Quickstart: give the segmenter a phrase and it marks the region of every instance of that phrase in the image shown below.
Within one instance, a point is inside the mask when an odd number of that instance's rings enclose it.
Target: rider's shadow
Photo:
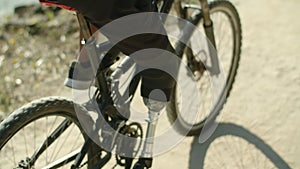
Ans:
[[[207,141],[202,144],[198,144],[198,138],[195,138],[191,146],[192,146],[190,153],[189,166],[190,169],[216,168],[268,168],[289,169],[291,168],[283,159],[280,155],[273,150],[271,146],[267,144],[260,138],[246,129],[240,126],[230,123],[220,123],[218,127],[214,133]]]

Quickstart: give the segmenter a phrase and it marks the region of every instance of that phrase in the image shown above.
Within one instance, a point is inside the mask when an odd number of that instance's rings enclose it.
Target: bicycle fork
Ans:
[[[212,75],[216,75],[220,74],[220,66],[219,61],[216,50],[217,50],[216,45],[216,43],[214,33],[213,22],[211,18],[210,12],[210,8],[207,0],[199,0],[200,4],[200,6],[196,5],[184,4],[186,5],[181,6],[181,1],[177,0],[176,2],[175,0],[175,8],[178,15],[179,16],[190,21],[192,24],[196,25],[200,22],[201,18],[203,21],[203,25],[205,33],[207,37],[207,41],[209,49],[209,56],[211,60],[211,66],[205,65],[211,74]],[[190,38],[191,37],[194,30],[189,28],[189,27],[188,23],[186,27],[180,27],[180,29],[184,31],[184,36],[180,37],[180,39],[183,38],[184,42],[187,42]],[[192,19],[188,18],[188,9],[198,10],[199,12],[198,14],[194,16],[196,18]],[[180,44],[176,46],[179,56],[181,56],[184,51],[185,47],[186,46],[179,43]]]
[[[204,22],[203,24],[205,32],[206,35],[209,41],[208,43],[211,43],[211,45],[209,45],[209,49],[212,65],[210,71],[212,75],[217,75],[220,73],[219,60],[216,51],[216,45],[213,28],[213,23],[210,17],[210,11],[209,6],[207,0],[199,0],[202,8],[203,22]]]
[[[145,141],[141,156],[138,161],[134,166],[133,169],[138,169],[151,168],[152,164],[153,149],[155,132],[159,115],[161,110],[166,106],[166,102],[162,102],[146,98],[144,98],[144,104],[147,106],[148,110],[148,119],[146,119],[147,124],[147,128]]]

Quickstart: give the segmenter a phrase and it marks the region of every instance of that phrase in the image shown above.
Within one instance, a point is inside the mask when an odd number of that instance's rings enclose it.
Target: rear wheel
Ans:
[[[74,107],[73,102],[65,99],[56,97],[57,98],[44,98],[31,103],[15,111],[5,120],[0,125],[0,160],[1,158],[0,168],[53,168],[69,168],[73,163],[76,156],[79,152],[86,138],[87,138],[79,124]],[[88,157],[85,157],[84,161],[88,161]],[[86,164],[84,167],[89,168]]]
[[[202,47],[196,47],[204,42],[199,38],[193,36],[189,42],[193,51],[189,48],[186,49],[185,54],[187,56],[186,63],[194,74],[193,79],[197,84],[197,88],[201,94],[201,102],[197,112],[199,115],[195,114],[191,116],[180,112],[182,105],[180,100],[181,96],[180,92],[188,92],[186,91],[179,91],[179,89],[175,89],[171,98],[171,102],[168,104],[167,108],[169,120],[173,123],[177,120],[175,127],[181,134],[185,134],[191,136],[200,134],[208,115],[211,115],[211,120],[215,120],[222,108],[232,88],[237,71],[240,57],[242,36],[241,33],[241,26],[238,13],[234,6],[228,1],[221,0],[217,1],[214,1],[209,4],[210,10],[210,16],[213,22],[213,27],[218,57],[226,78],[225,86],[222,87],[222,93],[219,97],[217,102],[212,108],[211,103],[212,101],[210,72],[205,68],[203,62],[205,62],[207,58],[203,58],[200,51],[194,50]],[[198,24],[198,27],[204,34],[202,18]],[[187,85],[184,89],[189,89]],[[199,14],[199,10],[197,10],[196,13]],[[185,103],[189,102],[185,100]]]

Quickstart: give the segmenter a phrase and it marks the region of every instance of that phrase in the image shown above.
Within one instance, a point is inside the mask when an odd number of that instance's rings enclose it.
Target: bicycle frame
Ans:
[[[99,58],[97,54],[98,49],[96,49],[95,39],[92,36],[92,32],[90,28],[89,24],[82,14],[78,13],[77,12],[77,16],[81,31],[82,31],[84,40],[91,53],[88,54],[89,58],[91,62],[93,71],[96,77],[96,85],[100,91],[102,100],[101,107],[110,113],[109,116],[114,119],[125,120],[118,112],[113,105],[113,101],[110,95],[110,91],[102,67],[98,68]],[[215,50],[216,45],[213,30],[213,23],[210,17],[209,7],[207,0],[199,0],[202,7],[194,5],[184,5],[178,0],[163,0],[163,4],[160,11],[160,12],[168,14],[173,4],[177,13],[180,18],[186,19],[196,25],[203,19],[204,30],[208,40],[212,45],[209,49],[210,51]],[[88,147],[92,140],[89,137],[85,142],[85,143],[80,152],[77,156],[75,162],[72,167],[77,168],[80,164],[87,151]],[[220,74],[219,63],[217,56],[213,55],[210,55],[212,63],[212,67],[208,68],[211,74]],[[177,56],[182,57],[185,49],[187,46],[179,41],[176,44],[175,49]],[[96,165],[99,169],[100,168],[105,165],[111,157],[111,153],[107,151],[107,156],[101,159]],[[187,18],[187,9],[195,9],[200,12],[192,19]],[[193,33],[193,30],[188,32],[179,39],[184,38],[187,42]],[[145,163],[148,162],[152,163],[152,159],[149,161],[144,161]],[[155,3],[157,3],[161,0],[155,0]],[[132,85],[135,86],[134,92],[135,92],[137,85]],[[115,58],[112,58],[112,62],[113,64]],[[183,30],[188,28],[182,27]],[[101,149],[100,147],[97,149]]]

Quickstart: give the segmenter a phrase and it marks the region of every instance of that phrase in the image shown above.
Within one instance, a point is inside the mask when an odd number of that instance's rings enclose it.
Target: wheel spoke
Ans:
[[[13,161],[15,165],[17,164],[15,154],[13,143],[12,144],[13,140],[10,144],[11,144],[10,147],[12,148],[13,156],[12,154],[13,158]],[[8,155],[7,157],[9,157]]]
[[[74,151],[55,161],[51,163],[44,167],[42,168],[44,169],[48,169],[57,168],[62,166],[70,162],[71,161],[73,161],[79,153],[80,153],[81,149],[78,149]]]
[[[57,146],[55,146],[55,150],[54,148],[51,158],[50,156],[50,161],[52,161],[52,158],[57,157],[57,156],[62,149],[63,145],[64,147],[67,140],[68,140],[70,135],[72,132],[74,128],[74,125],[72,125],[71,130],[70,129],[66,137],[64,137],[64,139],[62,143],[61,143],[61,140],[63,139],[58,140],[60,141],[59,143],[58,141],[56,145],[60,145],[58,151],[55,153],[56,147],[59,147]],[[54,155],[55,154],[55,157]]]
[[[70,126],[72,122],[70,120],[66,119],[58,126],[58,128],[53,131],[50,136],[47,137],[45,141],[41,144],[40,148],[35,152],[31,158],[31,163],[33,164],[38,157],[46,150],[46,162],[48,158],[48,153],[47,149],[56,139],[57,138]]]

